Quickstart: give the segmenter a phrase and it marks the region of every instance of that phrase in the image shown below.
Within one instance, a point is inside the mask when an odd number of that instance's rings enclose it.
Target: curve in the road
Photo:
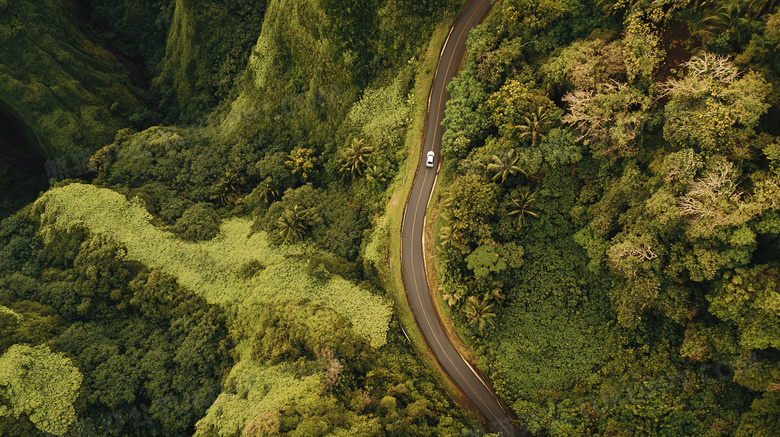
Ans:
[[[425,264],[423,235],[426,212],[439,170],[439,150],[444,130],[441,126],[446,102],[450,96],[445,87],[458,71],[466,50],[465,43],[469,31],[483,20],[491,8],[491,0],[472,0],[461,13],[453,25],[441,53],[428,105],[427,126],[422,156],[432,149],[437,155],[435,168],[425,168],[424,160],[420,160],[404,214],[401,233],[401,257],[403,278],[409,302],[416,321],[429,347],[444,370],[452,380],[462,391],[494,432],[500,432],[505,436],[528,435],[514,424],[511,413],[496,396],[490,386],[466,360],[457,352],[443,329],[428,286]]]

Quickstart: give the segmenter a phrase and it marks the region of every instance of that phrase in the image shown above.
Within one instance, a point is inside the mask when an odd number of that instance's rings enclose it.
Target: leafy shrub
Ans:
[[[697,147],[701,150],[726,154],[733,153],[735,147],[732,143],[741,143],[748,139],[757,125],[761,116],[765,114],[770,105],[765,101],[771,87],[761,75],[750,72],[739,78],[740,72],[730,60],[721,56],[706,53],[701,56],[694,56],[685,65],[689,70],[688,75],[681,80],[672,79],[661,85],[662,91],[671,98],[664,110],[665,122],[663,130],[664,139],[677,146]]]
[[[101,234],[88,235],[75,227],[73,232],[62,231],[47,232],[46,241],[34,248],[44,268],[29,276],[0,270],[0,305],[8,305],[20,316],[14,324],[1,324],[3,343],[8,339],[18,342],[49,344],[54,351],[65,353],[84,377],[75,407],[81,420],[78,425],[85,434],[106,411],[128,410],[142,399],[149,408],[148,427],[161,434],[174,436],[181,435],[205,412],[202,387],[215,387],[232,362],[228,353],[233,344],[227,339],[226,319],[222,310],[180,286],[175,278],[158,270],[150,270],[127,258],[127,249]],[[173,396],[183,399],[177,414],[173,414],[167,401]],[[66,402],[50,400],[44,404],[67,408]],[[59,261],[52,253],[59,253],[66,261]],[[130,423],[116,425],[119,432]],[[56,388],[48,394],[58,395]],[[71,241],[77,241],[73,250]]]
[[[1,416],[12,415],[17,417],[25,413],[39,430],[48,434],[65,435],[78,419],[74,406],[82,380],[82,375],[69,359],[61,354],[51,352],[47,346],[32,347],[17,344],[10,347],[0,358],[0,387],[5,388],[1,393],[9,400],[10,409],[4,405]]]
[[[175,232],[184,239],[188,241],[201,241],[211,239],[217,235],[219,231],[220,225],[219,217],[211,205],[204,203],[199,203],[189,207],[180,218],[176,221]]]

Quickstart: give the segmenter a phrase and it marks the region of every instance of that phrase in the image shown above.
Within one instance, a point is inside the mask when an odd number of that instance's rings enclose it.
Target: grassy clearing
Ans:
[[[211,303],[236,306],[240,319],[251,321],[261,305],[307,299],[331,308],[350,319],[356,332],[368,339],[372,346],[379,347],[385,343],[391,312],[389,302],[337,276],[322,281],[308,276],[306,263],[290,256],[314,252],[313,248],[304,245],[269,247],[264,233],[249,235],[251,222],[245,219],[235,218],[224,223],[218,236],[209,242],[192,243],[179,240],[172,234],[154,227],[150,222],[152,217],[139,202],[132,202],[114,191],[81,184],[72,184],[46,192],[36,203],[36,207],[43,208],[42,221],[49,226],[66,228],[79,224],[93,232],[111,236],[127,248],[127,257],[176,276],[181,284],[199,293]],[[244,279],[237,275],[243,265],[254,259],[266,267],[251,278]]]

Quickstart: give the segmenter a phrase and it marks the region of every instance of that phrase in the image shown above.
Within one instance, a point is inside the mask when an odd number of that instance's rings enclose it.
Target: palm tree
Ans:
[[[503,293],[502,284],[497,281],[493,281],[490,288],[488,292],[485,296],[485,300],[495,299],[497,301],[503,301],[507,296]]]
[[[750,17],[746,17],[746,12],[738,1],[733,1],[723,5],[707,13],[702,19],[700,23],[704,28],[698,32],[710,37],[714,37],[724,32],[731,31],[736,37],[738,44],[741,44],[744,34],[744,30],[749,26],[752,21]],[[761,2],[754,2],[757,7],[763,7],[758,5]]]
[[[626,8],[623,3],[616,0],[596,0],[595,3],[601,7],[604,13],[608,17],[614,15],[612,14],[619,15],[621,14],[616,14],[617,11],[621,11]]]
[[[440,288],[439,291],[441,295],[443,300],[451,307],[455,305],[460,301],[461,297],[455,293],[448,293],[442,288]]]
[[[376,166],[366,167],[366,179],[371,183],[376,183],[385,182],[386,180],[385,176],[381,168]]]
[[[283,239],[283,242],[287,243],[298,240],[302,240],[308,226],[307,222],[310,210],[303,209],[303,208],[297,205],[291,210],[286,208],[277,221],[277,227],[279,234]]]
[[[549,110],[541,106],[529,116],[525,116],[523,122],[516,127],[521,131],[519,138],[530,138],[532,147],[536,145],[537,140],[545,138],[543,132],[551,123],[549,119]]]
[[[492,155],[492,162],[487,166],[487,170],[495,173],[492,179],[494,182],[500,178],[503,185],[508,176],[514,176],[518,173],[527,174],[517,165],[519,158],[514,150],[510,149],[503,153],[500,157],[496,155]]]
[[[349,172],[352,178],[363,174],[362,168],[366,165],[366,161],[370,156],[373,151],[373,147],[364,145],[364,139],[353,138],[351,146],[343,150],[341,156],[341,166],[340,171],[345,172]]]
[[[464,306],[463,311],[470,323],[478,325],[481,333],[483,330],[486,325],[495,326],[493,320],[497,315],[491,311],[493,305],[488,300],[480,299],[475,296],[470,296],[467,300]]]
[[[270,176],[258,185],[258,189],[260,190],[260,194],[263,199],[266,203],[271,203],[279,194],[274,181]]]
[[[748,9],[754,17],[758,17],[766,13],[772,12],[774,9],[776,4],[776,0],[750,0],[748,5]]]
[[[443,247],[450,244],[452,240],[452,234],[453,234],[451,226],[443,226],[439,229],[438,238],[439,246]]]
[[[529,209],[536,200],[536,196],[530,192],[530,190],[526,187],[522,187],[516,195],[513,195],[510,201],[510,210],[509,215],[518,215],[518,224],[521,228],[525,222],[525,216],[528,215],[538,219],[538,214]]]
[[[442,226],[439,231],[439,248],[443,250],[444,248],[448,246],[456,248],[461,248],[463,245],[462,239],[463,233],[455,229],[451,226]]]
[[[242,186],[245,182],[244,178],[232,172],[227,172],[220,180],[218,184],[220,192],[220,200],[224,203],[235,203],[235,200],[242,195]]]
[[[440,202],[444,209],[442,213],[443,218],[448,222],[451,222],[452,216],[451,210],[453,206],[457,203],[457,197],[452,190],[447,190],[442,194]]]

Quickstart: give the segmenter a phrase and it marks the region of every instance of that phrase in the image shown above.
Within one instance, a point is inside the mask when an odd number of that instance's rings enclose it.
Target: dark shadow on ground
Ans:
[[[44,166],[45,158],[41,150],[38,140],[33,132],[8,104],[0,100],[0,221],[32,201],[49,186]]]

